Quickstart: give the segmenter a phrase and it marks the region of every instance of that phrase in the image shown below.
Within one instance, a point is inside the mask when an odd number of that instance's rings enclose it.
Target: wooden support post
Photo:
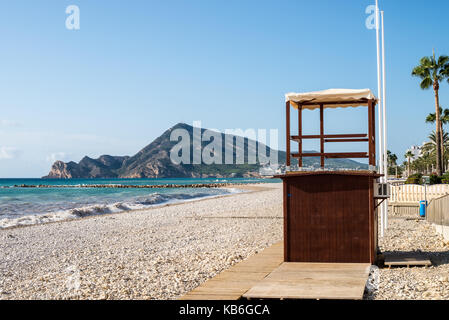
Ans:
[[[374,230],[378,228],[376,223],[376,228],[374,228],[374,224],[377,220],[376,214],[376,210],[375,205],[376,201],[374,198],[374,184],[375,178],[369,178],[369,188],[368,188],[370,208],[369,209],[369,237],[370,257],[370,261],[373,265],[377,259],[377,250],[375,237],[377,232]],[[372,160],[370,152],[370,157],[369,162],[371,163]],[[371,142],[369,142],[370,150],[371,148]],[[370,110],[370,107],[368,109]],[[373,126],[375,125],[370,125]]]
[[[298,108],[298,137],[299,135],[298,144],[298,151],[301,155],[303,150],[302,141],[302,105],[299,105]],[[298,165],[300,169],[303,165],[303,161],[301,156],[298,160]]]
[[[325,166],[325,158],[323,154],[324,154],[324,107],[322,103],[320,106],[320,146],[321,160],[321,167],[324,168]]]
[[[370,202],[369,226],[370,238],[370,258],[372,263],[377,262],[378,238],[378,221],[376,205],[376,200],[374,200],[374,184],[375,178],[370,178],[369,196]],[[369,133],[368,131],[369,141],[369,165],[375,167],[376,165],[376,147],[375,143],[376,139],[375,126],[375,100],[368,100],[368,125]]]
[[[287,101],[286,104],[286,166],[289,167],[290,167],[291,163],[291,156],[290,143],[291,139],[290,130],[290,101]]]

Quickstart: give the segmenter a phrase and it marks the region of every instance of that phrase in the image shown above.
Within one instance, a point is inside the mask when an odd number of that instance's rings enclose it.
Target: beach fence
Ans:
[[[400,185],[391,185],[390,190],[391,195],[389,203],[390,212],[394,214],[400,214],[415,215],[419,214],[419,202],[422,200],[430,201],[449,194],[449,185],[443,184],[427,186],[425,185],[410,185],[402,184]]]
[[[435,226],[437,232],[443,235],[445,239],[449,241],[449,194],[441,197],[431,200],[427,208],[427,215],[426,220],[431,223]]]

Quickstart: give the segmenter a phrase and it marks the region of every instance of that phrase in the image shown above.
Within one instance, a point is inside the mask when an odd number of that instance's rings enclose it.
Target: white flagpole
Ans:
[[[378,97],[379,101],[378,110],[378,117],[379,121],[378,126],[379,143],[378,141],[379,149],[379,158],[378,162],[379,166],[379,173],[383,175],[383,149],[382,145],[383,139],[383,132],[382,123],[383,125],[382,116],[382,110],[381,105],[382,101],[381,82],[381,71],[380,54],[379,25],[379,13],[378,0],[376,0],[376,8],[375,12],[376,16],[376,32],[377,54],[377,65],[378,87]],[[380,208],[381,212],[380,214],[381,220],[381,226],[380,230],[381,236],[382,238],[384,234],[384,216],[383,211],[384,208],[381,204]],[[383,181],[383,179],[380,180]]]
[[[382,39],[382,78],[383,78],[382,82],[383,93],[382,91],[383,101],[383,138],[384,138],[383,142],[384,154],[383,152],[384,160],[385,182],[387,184],[388,167],[387,150],[387,127],[386,104],[386,75],[385,52],[385,48],[384,25],[384,11],[381,11],[381,17]],[[388,227],[388,198],[384,202],[384,228],[387,229]]]

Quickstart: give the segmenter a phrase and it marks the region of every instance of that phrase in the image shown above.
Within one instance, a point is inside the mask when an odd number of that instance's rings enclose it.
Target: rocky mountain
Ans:
[[[60,161],[56,161],[53,165],[49,174],[44,178],[65,178],[63,179],[72,178],[113,178],[118,177],[116,171],[121,168],[125,160],[129,159],[129,156],[115,156],[103,155],[97,159],[93,159],[86,156],[78,163],[72,161],[67,163]]]
[[[159,137],[132,157],[126,156],[114,156],[104,155],[96,159],[85,157],[78,163],[72,161],[67,163],[60,161],[55,162],[46,178],[61,178],[65,179],[76,178],[141,178],[218,177],[228,177],[232,176],[239,177],[257,176],[260,166],[259,158],[256,164],[248,164],[248,150],[257,153],[257,147],[266,148],[264,144],[257,144],[252,140],[246,138],[243,140],[244,164],[213,164],[209,165],[203,164],[174,164],[170,158],[170,151],[179,142],[170,140],[170,135],[174,129],[185,129],[193,138],[193,127],[186,124],[180,123],[166,131]],[[221,135],[223,160],[226,146],[232,148],[234,163],[238,152],[243,150],[237,149],[236,138],[222,133]],[[351,160],[340,159],[326,161],[328,166],[352,168],[367,166]],[[282,151],[278,151],[267,148],[267,157],[273,152],[278,152],[278,163],[285,163],[286,154]],[[319,158],[305,158],[305,166],[319,165]],[[193,144],[190,140],[190,163],[192,163],[194,151]],[[211,142],[204,141],[201,145],[202,149]],[[202,129],[202,134],[207,129]]]

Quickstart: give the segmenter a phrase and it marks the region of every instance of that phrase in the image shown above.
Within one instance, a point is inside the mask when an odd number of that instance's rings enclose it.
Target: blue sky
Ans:
[[[371,88],[377,94],[375,32],[365,28],[365,8],[374,2],[370,0],[264,1],[137,1],[115,1],[49,0],[45,1],[1,0],[0,5],[0,89],[0,177],[38,177],[46,174],[55,159],[79,161],[84,155],[96,157],[102,154],[133,155],[168,128],[179,122],[191,123],[200,119],[204,127],[221,129],[234,128],[279,128],[280,149],[284,149],[284,94],[293,91],[311,91],[332,88]],[[419,90],[419,80],[409,75],[422,56],[431,54],[434,47],[438,54],[449,54],[449,21],[446,17],[449,7],[448,0],[417,1],[381,0],[380,4],[385,13],[386,32],[389,148],[401,158],[410,145],[423,143],[433,127],[424,123],[425,116],[434,110],[433,92]],[[365,110],[340,110],[326,112],[326,132],[361,133],[366,131]],[[69,30],[65,28],[66,7],[73,4],[80,7],[80,30]],[[305,115],[305,133],[317,132],[318,114],[310,112]],[[449,85],[446,81],[440,89],[441,105],[449,107]],[[351,150],[360,146],[339,146]],[[317,149],[312,143],[305,149]]]

